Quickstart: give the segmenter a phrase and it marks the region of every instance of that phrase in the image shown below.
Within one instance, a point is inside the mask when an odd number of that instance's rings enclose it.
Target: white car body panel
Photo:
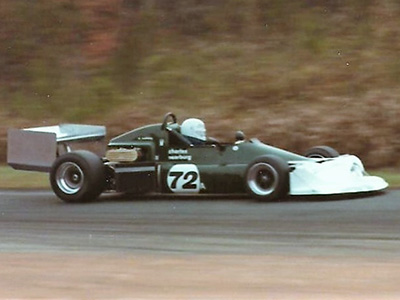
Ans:
[[[381,191],[388,187],[388,183],[382,178],[375,176],[371,176],[366,173],[363,165],[360,159],[353,155],[343,155],[336,158],[322,159],[313,159],[312,161],[290,162],[291,166],[295,168],[290,174],[290,195],[328,195],[354,193]]]

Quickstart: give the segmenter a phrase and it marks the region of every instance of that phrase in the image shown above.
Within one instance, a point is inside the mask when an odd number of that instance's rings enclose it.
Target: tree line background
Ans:
[[[329,0],[311,1],[269,0],[117,0],[3,0],[0,5],[0,130],[0,156],[5,160],[6,132],[9,127],[36,126],[66,122],[100,123],[108,126],[110,136],[150,122],[159,122],[166,111],[174,111],[180,119],[191,116],[200,117],[206,121],[210,134],[225,140],[232,139],[234,130],[241,129],[249,136],[256,136],[266,142],[300,153],[314,144],[329,144],[340,151],[358,154],[371,167],[399,165],[400,135],[400,103],[399,94],[400,72],[400,2],[393,0]]]

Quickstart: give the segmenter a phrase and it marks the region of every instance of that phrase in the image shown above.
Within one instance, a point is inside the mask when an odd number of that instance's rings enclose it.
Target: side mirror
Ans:
[[[241,131],[237,131],[235,134],[235,142],[238,143],[245,141],[245,134]]]

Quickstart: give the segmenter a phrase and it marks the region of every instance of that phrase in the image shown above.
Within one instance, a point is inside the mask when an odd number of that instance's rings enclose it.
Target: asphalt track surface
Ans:
[[[59,201],[51,191],[3,191],[0,196],[0,298],[58,298],[81,299],[89,297],[101,298],[182,299],[302,299],[366,299],[400,299],[400,190],[390,190],[382,194],[335,198],[326,197],[318,198],[312,197],[290,198],[286,201],[262,203],[240,198],[183,198],[175,199],[158,197],[131,199],[122,196],[104,195],[95,203],[69,204]],[[121,284],[121,270],[127,278],[137,278],[130,286]],[[65,271],[64,275],[46,277],[44,273],[58,273],[60,269]],[[76,290],[66,287],[66,282],[83,288]],[[161,286],[164,292],[159,294]]]
[[[213,254],[217,253],[238,254],[294,254],[347,256],[345,255],[400,257],[400,190],[394,190],[381,195],[356,198],[333,199],[327,198],[293,198],[283,202],[260,203],[247,199],[228,200],[224,199],[197,198],[193,200],[160,198],[130,199],[121,197],[103,196],[98,202],[83,204],[67,204],[60,201],[49,191],[0,191],[0,252],[30,252],[34,251],[61,252],[101,252],[162,253]]]

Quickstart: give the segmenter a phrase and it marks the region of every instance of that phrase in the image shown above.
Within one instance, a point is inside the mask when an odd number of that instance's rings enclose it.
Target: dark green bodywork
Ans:
[[[155,124],[136,129],[116,137],[109,142],[108,148],[140,148],[144,152],[144,156],[140,161],[128,164],[130,167],[135,168],[135,166],[154,166],[154,174],[149,174],[148,177],[154,176],[153,184],[154,192],[167,193],[171,193],[171,189],[168,187],[167,180],[168,173],[172,166],[179,164],[193,164],[197,166],[200,175],[202,186],[201,193],[240,193],[245,192],[245,184],[244,179],[246,170],[249,164],[255,159],[264,155],[273,155],[278,156],[287,162],[294,161],[308,160],[308,158],[264,144],[255,139],[242,141],[235,143],[221,143],[215,142],[199,146],[193,146],[182,137],[179,132],[179,125],[175,124],[169,124],[165,130],[161,128],[161,124]],[[132,185],[142,184],[139,182],[131,182]],[[126,163],[122,167],[127,168]]]

